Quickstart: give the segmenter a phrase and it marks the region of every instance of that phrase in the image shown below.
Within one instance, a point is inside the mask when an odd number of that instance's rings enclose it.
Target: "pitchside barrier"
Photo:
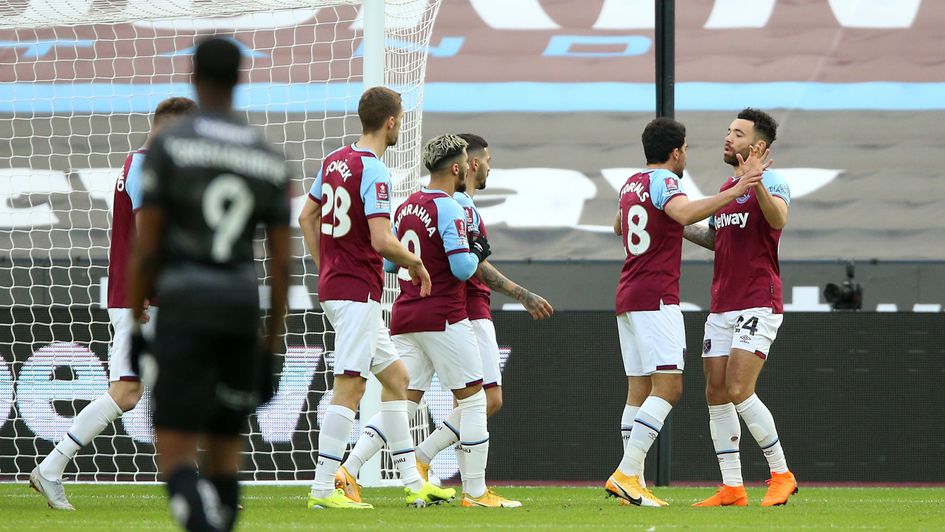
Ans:
[[[788,313],[759,380],[758,393],[773,413],[791,470],[803,481],[846,482],[945,482],[945,398],[941,384],[945,375],[945,314],[941,313]],[[620,459],[619,419],[626,392],[614,319],[609,312],[559,312],[550,320],[535,322],[524,312],[497,312],[494,317],[504,363],[505,408],[490,420],[491,445],[488,478],[498,481],[582,481],[606,479]],[[109,334],[103,309],[55,307],[7,307],[0,311],[0,480],[22,480],[68,428],[72,415],[107,389],[107,349]],[[243,478],[249,480],[306,481],[312,479],[319,421],[329,400],[333,351],[322,315],[309,312],[290,315],[287,353],[276,398],[250,418]],[[684,396],[672,414],[671,481],[715,482],[719,477],[708,429],[700,355],[705,312],[685,313],[688,349]],[[81,452],[67,471],[67,480],[156,480],[147,398]],[[766,462],[747,429],[743,428],[742,461],[747,482],[767,479]],[[430,424],[442,421],[451,406],[449,393],[435,386],[428,396]],[[451,450],[438,456],[434,471],[444,479],[457,473]],[[652,455],[647,464],[648,477],[656,473]],[[430,429],[416,426],[417,435]]]

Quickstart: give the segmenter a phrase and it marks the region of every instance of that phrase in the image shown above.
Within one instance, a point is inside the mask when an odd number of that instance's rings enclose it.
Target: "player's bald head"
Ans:
[[[447,168],[452,164],[457,163],[469,144],[464,139],[457,135],[451,134],[444,134],[431,139],[425,144],[422,155],[424,166],[432,173],[438,172]]]

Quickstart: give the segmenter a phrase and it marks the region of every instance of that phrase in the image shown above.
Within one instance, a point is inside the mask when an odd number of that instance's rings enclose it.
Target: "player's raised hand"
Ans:
[[[413,284],[420,286],[420,296],[425,297],[429,296],[431,292],[432,284],[430,276],[424,265],[421,262],[420,264],[408,267],[407,270]]]
[[[749,189],[761,183],[763,176],[763,172],[772,164],[773,160],[768,160],[769,150],[765,149],[763,153],[755,146],[751,146],[749,155],[747,159],[743,159],[742,154],[736,154],[739,164],[739,168],[742,173],[740,178],[736,185],[732,187],[732,192],[739,196],[747,193]]]
[[[552,316],[555,311],[548,301],[539,295],[527,291],[521,302],[530,315],[536,320],[546,319]]]
[[[753,145],[748,147],[750,151],[747,159],[743,158],[741,154],[735,154],[739,164],[739,169],[744,177],[746,176],[763,173],[773,162],[773,160],[769,160],[770,150],[766,148],[763,152],[758,146]]]

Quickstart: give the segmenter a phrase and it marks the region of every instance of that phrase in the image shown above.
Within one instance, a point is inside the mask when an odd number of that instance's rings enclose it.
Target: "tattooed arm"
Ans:
[[[690,241],[707,249],[714,251],[715,243],[716,230],[706,225],[700,224],[693,224],[684,227],[683,235],[685,239]]]
[[[551,316],[554,311],[552,306],[542,297],[513,282],[506,277],[487,261],[482,261],[475,275],[493,290],[513,298],[520,302],[535,320],[545,319]]]

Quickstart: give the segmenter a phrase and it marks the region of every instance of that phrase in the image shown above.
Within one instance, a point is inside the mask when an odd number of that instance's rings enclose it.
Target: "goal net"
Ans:
[[[110,334],[105,302],[111,206],[115,182],[127,154],[145,144],[154,107],[167,96],[194,96],[188,83],[195,40],[206,35],[227,35],[236,40],[244,56],[244,82],[237,92],[236,107],[282,149],[298,173],[293,186],[294,255],[284,364],[276,398],[251,416],[243,480],[307,481],[313,477],[320,419],[330,400],[334,334],[317,304],[317,272],[303,247],[296,220],[324,154],[358,138],[357,101],[366,84],[384,83],[403,94],[405,114],[399,143],[384,156],[394,175],[395,197],[404,197],[419,186],[423,82],[429,41],[440,0],[336,0],[235,0],[227,3],[192,0],[33,0],[0,3],[0,304],[0,480],[21,481],[66,433],[76,413],[108,388],[107,356]],[[143,400],[78,454],[66,471],[66,480],[156,480],[149,396]],[[381,69],[371,74],[367,70],[367,34],[380,44]],[[422,438],[431,426],[425,406],[414,426],[415,437]],[[370,8],[383,8],[381,33],[370,33]],[[262,302],[267,300],[266,260],[260,260]],[[392,283],[384,299],[391,302],[397,286]],[[380,471],[379,478],[394,478],[393,471]],[[360,423],[355,423],[352,444],[360,433]]]

